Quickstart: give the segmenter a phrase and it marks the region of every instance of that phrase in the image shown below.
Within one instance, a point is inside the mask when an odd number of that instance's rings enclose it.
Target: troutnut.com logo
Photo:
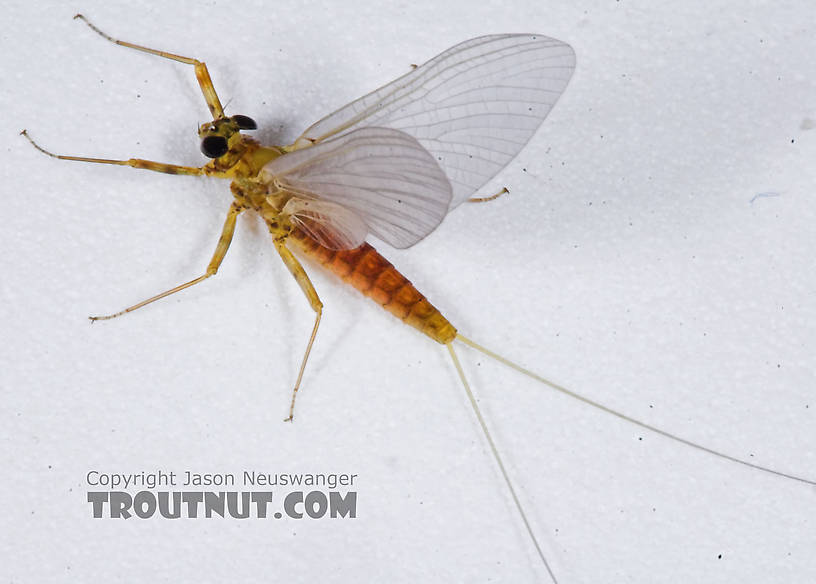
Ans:
[[[107,473],[91,469],[85,476],[88,487],[103,487],[109,490],[89,490],[86,495],[94,518],[139,519],[221,518],[250,519],[357,518],[357,491],[347,489],[353,487],[358,475],[345,473],[262,473],[254,471],[243,471],[239,473],[198,473],[187,470],[180,473],[163,471],[131,473]],[[194,487],[217,487],[206,490]],[[244,490],[232,489],[240,485]]]

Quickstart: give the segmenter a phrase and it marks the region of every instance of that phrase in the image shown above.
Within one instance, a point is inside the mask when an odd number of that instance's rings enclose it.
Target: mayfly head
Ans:
[[[242,115],[235,115],[230,117],[223,117],[201,125],[198,132],[201,139],[200,147],[203,154],[209,158],[216,159],[225,155],[242,140],[240,130],[253,130],[257,128],[256,122],[248,116]]]

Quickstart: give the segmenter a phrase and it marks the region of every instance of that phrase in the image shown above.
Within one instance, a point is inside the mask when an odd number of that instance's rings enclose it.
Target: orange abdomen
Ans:
[[[336,274],[399,318],[438,342],[444,344],[451,342],[456,336],[456,330],[449,322],[394,266],[367,243],[351,250],[333,250],[323,247],[304,233],[296,229],[290,234],[289,241],[293,241],[308,255]]]

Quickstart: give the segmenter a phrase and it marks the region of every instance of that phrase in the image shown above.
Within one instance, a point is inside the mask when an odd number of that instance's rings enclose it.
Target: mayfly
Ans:
[[[230,179],[233,199],[212,259],[202,275],[111,315],[90,317],[94,321],[114,318],[197,284],[215,275],[231,243],[238,215],[250,209],[265,219],[277,252],[301,288],[316,317],[292,392],[287,421],[293,420],[295,402],[321,320],[323,304],[291,246],[333,272],[405,322],[447,348],[476,417],[530,539],[552,582],[558,582],[541,548],[468,383],[452,343],[458,341],[584,403],[663,436],[736,463],[809,484],[816,483],[732,457],[651,426],[570,391],[512,363],[462,335],[399,271],[364,240],[370,234],[398,249],[413,246],[437,228],[447,213],[463,202],[486,202],[498,196],[476,197],[476,192],[509,163],[531,138],[568,85],[575,66],[575,53],[567,43],[537,34],[500,34],[475,38],[456,45],[394,81],[349,104],[312,125],[289,146],[266,146],[242,133],[258,127],[248,115],[226,115],[204,62],[114,39],[77,14],[96,33],[116,44],[192,66],[213,120],[200,126],[201,152],[212,161],[198,168],[137,159],[117,160],[51,154],[22,132],[39,151],[59,159],[127,166],[164,173]]]

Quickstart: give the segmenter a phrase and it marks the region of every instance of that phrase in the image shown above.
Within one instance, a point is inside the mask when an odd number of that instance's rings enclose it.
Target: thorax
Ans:
[[[222,175],[233,179],[230,188],[237,204],[243,208],[253,210],[263,217],[273,234],[285,235],[290,227],[286,218],[281,215],[281,211],[293,194],[280,189],[269,177],[260,172],[265,164],[283,154],[283,151],[277,148],[262,147],[255,143],[249,143],[247,149],[240,158],[227,172]]]

